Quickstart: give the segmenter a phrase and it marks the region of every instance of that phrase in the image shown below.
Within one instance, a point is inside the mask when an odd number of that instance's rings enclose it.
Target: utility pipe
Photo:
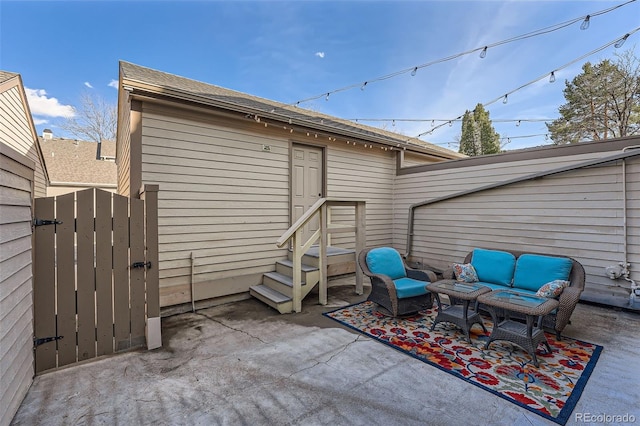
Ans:
[[[192,312],[195,313],[195,303],[194,282],[194,272],[195,256],[193,252],[191,252],[191,267],[190,284],[191,302],[192,308]]]
[[[634,280],[630,279],[630,272],[628,268],[632,265],[628,261],[628,242],[627,219],[627,200],[626,177],[626,158],[622,157],[622,181],[623,203],[623,239],[624,255],[623,274],[623,278],[630,283],[629,307],[633,307],[635,303],[636,293],[637,289],[639,288]],[[640,148],[640,145],[626,146],[622,150],[623,153],[631,149],[636,149]]]

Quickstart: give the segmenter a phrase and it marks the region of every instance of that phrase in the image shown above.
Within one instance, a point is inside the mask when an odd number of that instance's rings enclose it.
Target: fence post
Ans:
[[[140,199],[144,200],[145,234],[146,261],[148,266],[146,270],[146,305],[147,309],[145,334],[147,342],[147,348],[151,350],[162,346],[161,331],[161,325],[159,301],[159,283],[158,228],[158,197],[159,185],[144,184],[139,193]]]

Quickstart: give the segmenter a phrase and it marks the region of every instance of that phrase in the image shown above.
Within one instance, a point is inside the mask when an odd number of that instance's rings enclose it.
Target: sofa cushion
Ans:
[[[430,283],[429,282],[417,280],[410,278],[407,277],[394,280],[394,284],[396,288],[396,293],[398,298],[405,298],[417,296],[426,294],[428,291],[425,286]]]
[[[475,269],[477,273],[479,281],[497,284],[505,286],[511,286],[516,260],[514,255],[510,253],[502,251],[479,249],[475,248],[473,252],[471,263]]]
[[[516,288],[529,290],[534,292],[541,288],[544,284],[557,280],[568,280],[572,265],[571,259],[564,257],[558,257],[530,254],[523,254],[517,259],[515,271],[513,287]]]
[[[381,247],[370,250],[366,257],[367,267],[375,274],[387,275],[390,279],[394,280],[401,278],[406,277],[406,272],[403,261],[398,251],[392,248],[386,247]]]
[[[478,277],[475,269],[472,264],[462,264],[454,263],[452,266],[455,276],[456,280],[462,282],[467,282],[469,283],[478,281]]]

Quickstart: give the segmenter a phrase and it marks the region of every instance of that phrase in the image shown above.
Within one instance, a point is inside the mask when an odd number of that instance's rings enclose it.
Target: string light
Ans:
[[[640,27],[638,27],[626,34],[621,38],[610,42],[583,55],[559,67],[556,67],[553,73],[555,77],[555,72],[570,66],[577,62],[578,62],[615,44],[621,46],[628,37],[636,32],[640,31]],[[503,104],[508,103],[508,95],[516,92],[539,81],[544,78],[545,78],[550,74],[545,74],[518,87],[497,98],[483,104],[484,107],[492,104],[502,99]],[[431,134],[435,130],[442,127],[445,124],[441,124],[428,131],[426,131],[416,136],[415,138],[419,138],[427,134]]]
[[[549,78],[549,82],[552,83],[554,83],[556,80],[555,73],[553,70],[550,74]]]
[[[487,53],[488,46],[485,46],[482,50],[479,56],[481,57],[479,58],[485,58]]]
[[[411,76],[415,76],[417,72],[418,67],[414,67],[411,73]]]
[[[330,92],[326,93],[326,95],[325,100],[327,101],[329,100]]]
[[[626,33],[621,39],[616,42],[614,46],[615,48],[619,48],[622,47],[625,42],[630,35],[630,33]]]
[[[590,15],[587,15],[582,23],[580,27],[581,30],[585,30],[589,28],[590,22]]]
[[[360,86],[361,90],[364,90],[368,83],[386,80],[409,72],[413,74],[414,70],[428,67],[436,64],[453,60],[468,54],[480,51],[481,56],[486,55],[486,51],[490,48],[522,40],[550,33],[565,28],[577,22],[583,21],[581,25],[585,25],[585,21],[589,22],[591,17],[602,15],[613,11],[636,1],[637,0],[629,0],[621,4],[569,20],[500,41],[477,48],[466,51],[433,61],[398,71],[389,74],[365,81],[364,84],[354,84],[330,91],[323,94],[300,100],[295,103],[296,106],[302,103],[311,101],[322,97],[326,97],[327,93],[331,94],[348,90]]]

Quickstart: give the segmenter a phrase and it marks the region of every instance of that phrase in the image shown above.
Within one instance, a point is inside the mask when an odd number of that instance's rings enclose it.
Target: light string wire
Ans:
[[[541,80],[549,77],[550,74],[563,69],[571,65],[605,49],[626,39],[633,34],[640,30],[640,26],[633,30],[611,41],[606,44],[591,51],[563,65],[556,68],[552,71],[544,74],[492,100],[482,104],[485,107],[494,103],[500,100],[508,100],[508,96]],[[443,127],[451,122],[462,119],[464,113],[455,118],[449,120],[415,136],[415,138],[419,138],[428,134],[432,134],[436,130]]]
[[[418,69],[422,69],[440,63],[447,62],[465,55],[480,51],[486,52],[487,49],[513,42],[522,40],[541,35],[556,31],[569,26],[580,21],[590,20],[591,17],[602,15],[618,9],[636,1],[637,0],[629,0],[627,2],[605,9],[585,15],[560,23],[556,24],[497,42],[479,47],[422,64],[391,73],[386,75],[370,79],[360,83],[353,84],[340,88],[325,92],[321,94],[306,98],[287,105],[288,106],[295,106],[324,97],[328,100],[331,94],[347,91],[359,87],[364,90],[369,84],[393,78],[397,76],[411,72],[414,76]],[[275,112],[275,107],[271,112]]]

